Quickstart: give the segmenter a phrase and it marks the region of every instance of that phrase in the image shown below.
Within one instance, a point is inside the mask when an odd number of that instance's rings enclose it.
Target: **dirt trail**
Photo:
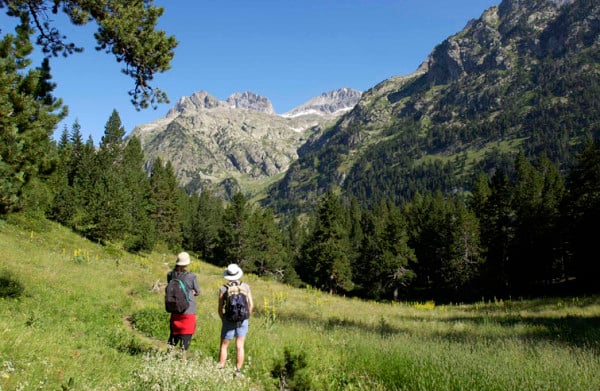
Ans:
[[[160,350],[166,349],[166,342],[149,337],[136,329],[132,321],[131,316],[126,316],[122,319],[125,326],[133,332],[137,338],[140,338],[143,342],[148,344],[157,349]]]

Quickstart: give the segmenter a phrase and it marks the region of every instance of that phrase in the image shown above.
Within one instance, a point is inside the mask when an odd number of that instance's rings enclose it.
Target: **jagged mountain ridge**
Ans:
[[[310,114],[336,115],[345,113],[351,110],[356,104],[360,98],[361,92],[348,88],[344,88],[324,93],[317,97],[312,98],[305,103],[283,114],[284,117],[291,117]]]
[[[545,154],[563,166],[586,138],[599,136],[600,56],[600,3],[588,0],[505,0],[485,11],[480,18],[468,22],[465,28],[436,46],[429,56],[413,74],[388,79],[364,93],[356,106],[320,137],[311,140],[303,146],[298,160],[290,168],[283,179],[271,188],[268,205],[285,212],[305,210],[324,191],[336,188],[366,204],[372,204],[385,198],[398,202],[411,198],[416,192],[441,190],[445,192],[468,189],[477,170],[492,172],[499,167],[501,151],[523,151],[530,157]]]
[[[146,157],[148,171],[157,156],[172,163],[179,182],[189,192],[200,192],[210,189],[227,198],[243,186],[245,192],[252,192],[251,188],[264,189],[263,183],[286,171],[290,164],[298,158],[298,150],[309,137],[319,134],[323,127],[331,126],[340,115],[351,108],[360,98],[361,92],[345,88],[320,95],[320,101],[311,100],[294,110],[294,115],[277,115],[269,99],[252,92],[234,93],[225,101],[221,101],[205,91],[201,91],[180,99],[164,118],[136,127],[131,134],[139,139]],[[305,109],[310,101],[310,110]]]

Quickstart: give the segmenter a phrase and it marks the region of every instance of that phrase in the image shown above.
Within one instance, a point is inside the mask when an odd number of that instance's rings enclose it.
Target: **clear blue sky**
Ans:
[[[464,27],[469,20],[480,17],[485,9],[499,4],[500,0],[223,0],[212,1],[193,0],[160,0],[154,2],[166,9],[159,26],[179,41],[171,70],[156,76],[154,84],[167,92],[172,103],[138,112],[131,106],[127,92],[134,86],[129,78],[120,73],[120,66],[112,56],[94,50],[93,26],[79,27],[58,25],[69,38],[86,47],[85,53],[52,60],[53,80],[58,85],[54,92],[69,108],[69,117],[60,124],[54,136],[59,136],[65,125],[70,129],[75,119],[79,120],[85,140],[90,135],[98,146],[107,121],[113,109],[118,110],[127,134],[136,126],[162,117],[182,97],[204,90],[223,101],[234,92],[252,91],[270,99],[277,113],[283,113],[324,92],[344,87],[365,91],[389,77],[411,73],[424,61],[435,46]],[[5,26],[7,18],[1,13],[0,26]]]

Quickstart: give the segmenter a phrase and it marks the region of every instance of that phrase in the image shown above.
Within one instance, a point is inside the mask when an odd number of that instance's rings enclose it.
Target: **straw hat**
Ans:
[[[177,257],[176,266],[185,266],[190,264],[191,262],[189,254],[186,252],[180,252]]]

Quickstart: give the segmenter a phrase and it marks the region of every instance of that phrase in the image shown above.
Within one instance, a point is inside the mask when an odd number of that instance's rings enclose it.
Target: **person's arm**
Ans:
[[[252,290],[248,289],[248,294],[247,294],[249,310],[250,314],[252,314],[254,306],[251,291]]]
[[[193,284],[193,288],[192,288],[194,296],[196,296],[200,295],[200,288],[195,275],[192,284]]]
[[[224,294],[222,289],[219,289],[218,306],[218,314],[221,319],[223,318],[223,312],[224,298]]]

